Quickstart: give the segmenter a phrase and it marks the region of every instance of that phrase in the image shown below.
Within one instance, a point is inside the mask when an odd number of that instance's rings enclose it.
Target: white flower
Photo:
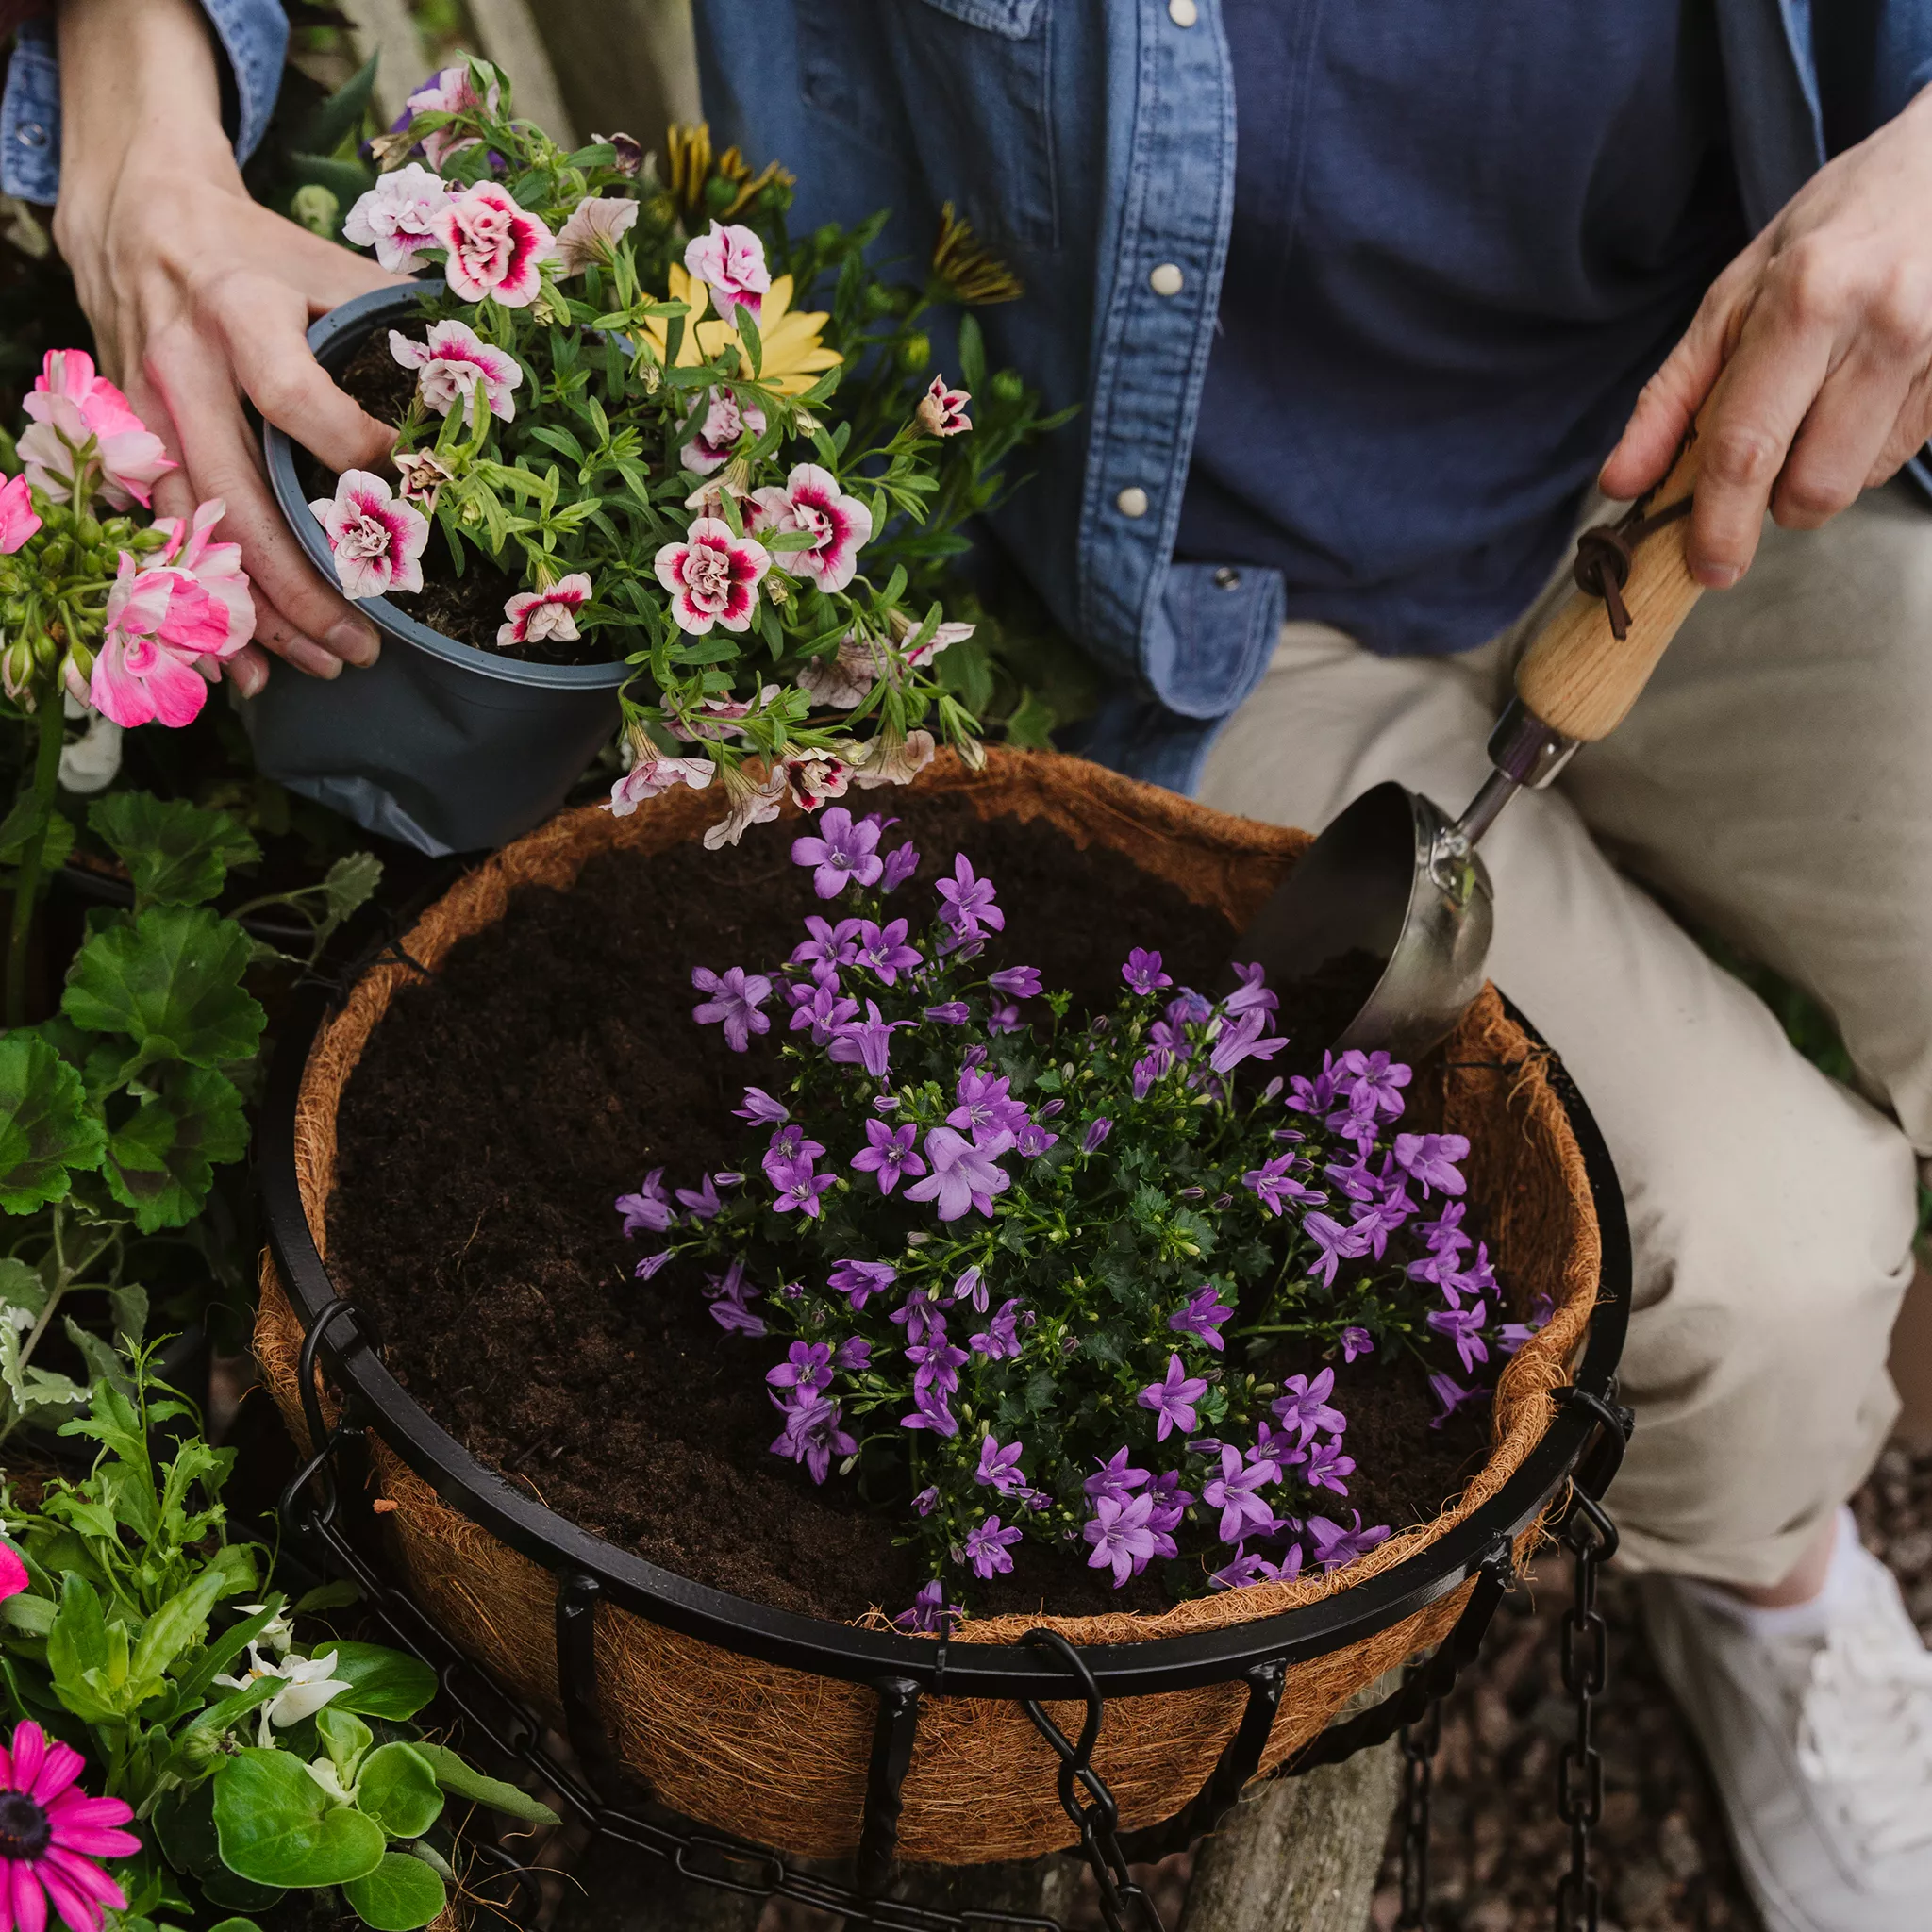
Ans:
[[[258,1633],[255,1641],[258,1644],[265,1644],[278,1656],[286,1655],[293,1644],[292,1614],[285,1607],[268,1621]],[[236,1611],[242,1616],[255,1616],[262,1613],[267,1607],[264,1604],[235,1605]]]
[[[640,204],[632,198],[590,197],[577,204],[555,237],[558,253],[559,277],[569,277],[613,255],[616,244],[636,222]]]
[[[381,267],[394,274],[410,275],[418,267],[423,251],[436,244],[430,228],[434,218],[451,198],[451,190],[432,170],[413,162],[380,177],[376,185],[358,198],[343,222],[342,235],[351,244],[374,248]]]
[[[334,1650],[320,1657],[306,1659],[291,1654],[275,1662],[264,1659],[256,1641],[249,1644],[250,1667],[241,1677],[220,1674],[213,1681],[232,1690],[244,1690],[264,1679],[281,1679],[284,1687],[259,1707],[258,1743],[265,1748],[273,1744],[272,1727],[285,1728],[313,1715],[351,1686],[347,1681],[331,1677],[340,1655]]]

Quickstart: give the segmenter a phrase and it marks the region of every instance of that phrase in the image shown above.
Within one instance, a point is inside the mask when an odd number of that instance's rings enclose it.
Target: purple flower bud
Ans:
[[[924,1018],[947,1024],[959,1025],[965,1024],[971,1017],[968,1006],[962,1001],[952,1001],[924,1008]]]
[[[879,890],[884,893],[891,892],[912,876],[920,862],[920,854],[908,841],[895,848],[885,857]]]
[[[1023,1031],[1024,1026],[1020,1007],[1015,1002],[1002,1002],[994,1005],[990,1010],[987,1024],[990,1032],[1004,1034]]]
[[[912,1503],[916,1512],[922,1517],[929,1516],[938,1506],[940,1501],[939,1491],[936,1486],[929,1486],[912,1498]]]
[[[1064,1110],[1066,1103],[1063,1099],[1055,1098],[1036,1108],[1037,1119],[1048,1120],[1056,1117]]]
[[[1041,976],[1038,968],[1030,966],[1019,966],[999,971],[990,976],[989,984],[997,991],[1013,998],[1036,997],[1041,990]]]
[[[671,1254],[669,1250],[643,1257],[633,1270],[635,1278],[648,1281],[671,1259]]]
[[[738,1117],[749,1123],[783,1123],[789,1119],[789,1108],[758,1086],[747,1086],[743,1091],[743,1104],[734,1111]]]
[[[1111,1132],[1112,1121],[1105,1116],[1095,1118],[1089,1125],[1083,1140],[1083,1152],[1091,1155],[1102,1145]]]

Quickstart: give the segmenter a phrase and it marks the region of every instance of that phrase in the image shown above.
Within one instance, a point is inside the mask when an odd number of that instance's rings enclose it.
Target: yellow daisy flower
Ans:
[[[828,317],[826,312],[792,310],[793,276],[777,276],[762,299],[759,330],[762,348],[761,382],[784,395],[798,395],[808,390],[822,372],[840,363],[843,358],[821,342],[821,333]],[[716,358],[726,346],[739,346],[737,330],[721,319],[703,320],[709,303],[709,287],[675,262],[669,265],[669,298],[690,305],[676,363],[680,367]],[[655,317],[644,321],[644,333],[660,365],[664,361],[668,336],[667,319]]]

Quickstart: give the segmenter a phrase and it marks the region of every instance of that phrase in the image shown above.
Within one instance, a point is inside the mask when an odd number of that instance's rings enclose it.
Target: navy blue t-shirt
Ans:
[[[1288,616],[1330,622],[1383,654],[1447,653],[1475,646],[1523,612],[1557,561],[1586,487],[1619,434],[1638,392],[1689,322],[1707,285],[1746,240],[1730,158],[1715,28],[1707,0],[1224,0],[1238,92],[1237,190],[1231,249],[1175,552],[1184,560],[1273,565],[1284,575]]]

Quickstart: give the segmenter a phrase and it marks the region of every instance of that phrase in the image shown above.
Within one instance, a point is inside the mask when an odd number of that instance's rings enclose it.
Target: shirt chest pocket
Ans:
[[[801,86],[805,101],[893,159],[916,163],[938,201],[950,200],[990,245],[1049,250],[1058,245],[1049,0],[797,0]],[[882,206],[893,197],[893,180],[882,175],[879,194]]]

